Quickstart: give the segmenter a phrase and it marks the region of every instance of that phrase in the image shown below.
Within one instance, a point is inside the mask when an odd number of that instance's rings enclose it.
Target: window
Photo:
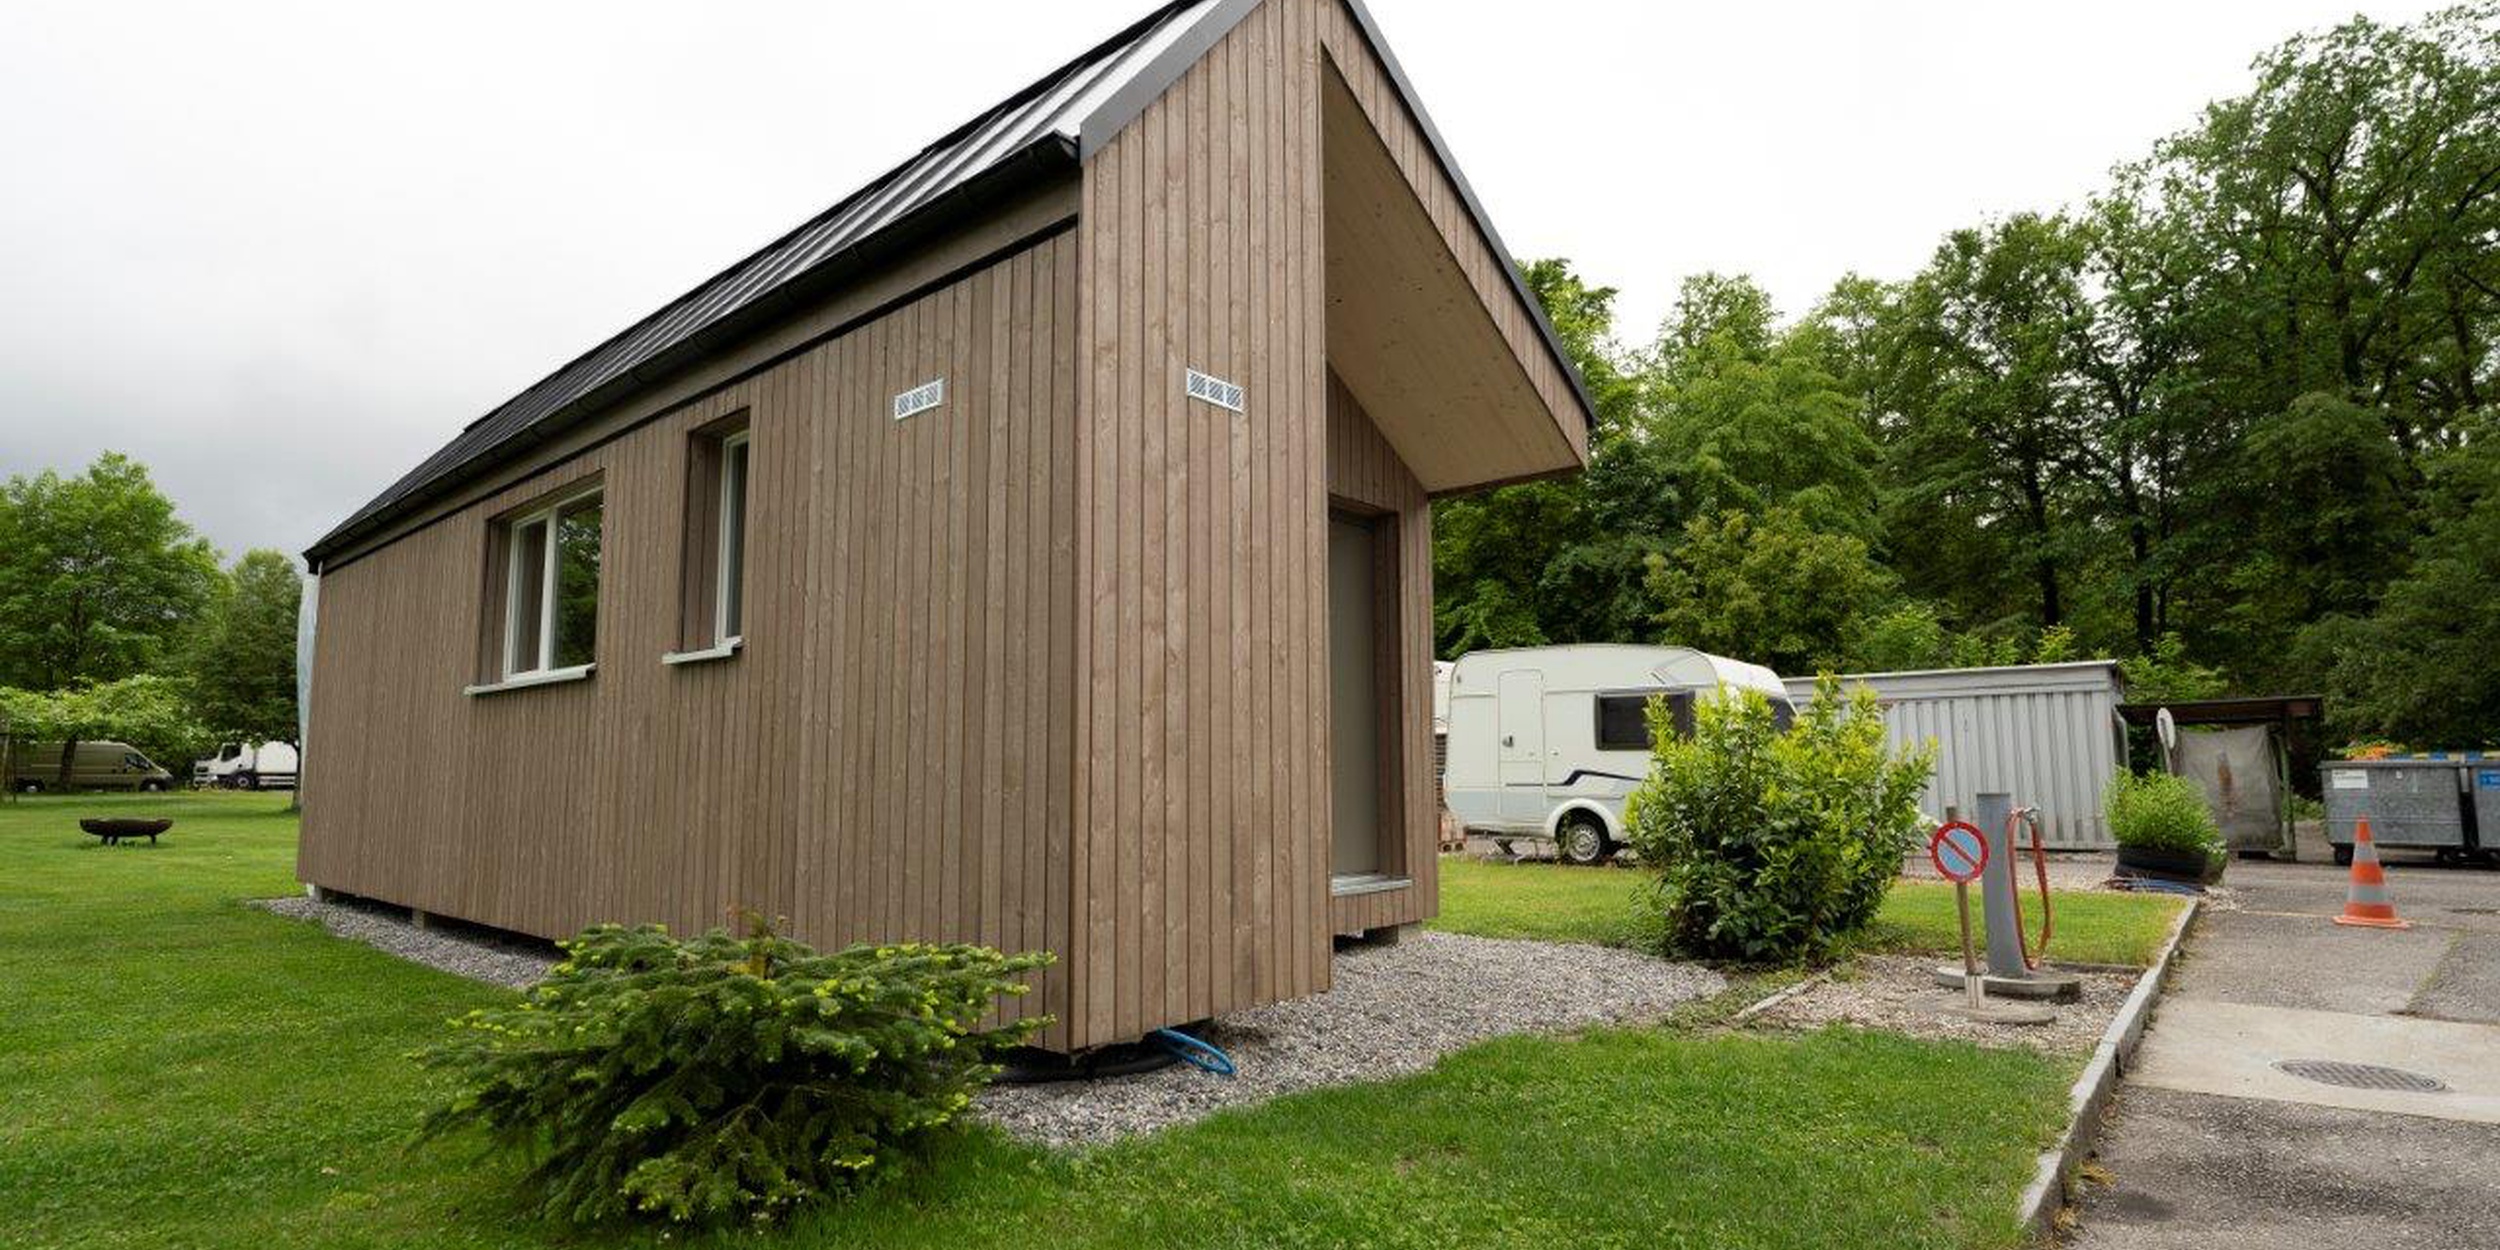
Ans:
[[[745,549],[746,501],[750,438],[742,431],[723,441],[719,488],[720,512],[715,641],[721,644],[733,643],[743,636],[743,570]]]
[[[695,432],[689,450],[683,549],[682,600],[677,648],[663,656],[664,663],[680,664],[729,658],[743,643],[745,609],[744,578],[748,541],[747,502],[750,478],[750,436],[744,413]]]
[[[572,496],[546,508],[504,523],[505,584],[502,677],[509,678],[587,668],[595,660],[603,515],[603,496],[594,491]]]
[[[1603,694],[1596,697],[1596,749],[1607,751],[1649,751],[1654,746],[1645,711],[1650,700],[1663,695],[1667,699],[1674,727],[1679,736],[1689,736],[1693,727],[1693,696],[1690,692],[1645,691]]]

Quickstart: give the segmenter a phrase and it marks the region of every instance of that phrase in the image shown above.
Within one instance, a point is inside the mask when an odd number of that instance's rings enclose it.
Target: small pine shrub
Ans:
[[[524,1182],[542,1216],[581,1224],[632,1215],[683,1223],[770,1222],[802,1202],[847,1190],[967,1107],[973,1093],[995,1075],[994,1052],[1025,1041],[1048,1021],[1034,1018],[983,1029],[980,1020],[999,996],[1026,993],[1025,975],[1050,963],[1048,954],[1007,956],[983,947],[930,945],[855,946],[829,955],[779,935],[755,917],[742,937],[718,929],[685,941],[656,926],[591,928],[564,946],[567,958],[515,1006],[475,1011],[453,1022],[456,1036],[418,1055],[420,1063],[451,1074],[456,1093],[424,1118],[420,1139],[479,1128],[492,1147],[531,1158]]]
[[[1769,700],[1757,692],[1728,690],[1696,702],[1691,736],[1678,736],[1663,700],[1653,700],[1650,715],[1655,745],[1650,776],[1626,804],[1629,842],[1656,873],[1655,896],[1667,947],[1681,953],[1759,963],[1826,960],[1873,918],[1922,822],[1916,801],[1930,775],[1932,752],[1893,755],[1875,699],[1864,688],[1847,697],[1828,675],[1788,732],[1779,731]]]
[[[2123,847],[2211,857],[2222,852],[2222,840],[2201,786],[2187,778],[2165,773],[2130,774],[2122,771],[2115,777],[2105,796],[2105,811],[2114,840]]]

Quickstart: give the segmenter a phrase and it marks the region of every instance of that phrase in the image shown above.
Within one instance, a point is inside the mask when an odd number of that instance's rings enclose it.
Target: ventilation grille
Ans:
[[[1244,412],[1244,392],[1240,386],[1190,368],[1186,374],[1186,394],[1191,398],[1198,399],[1235,412]]]
[[[893,418],[899,421],[940,406],[944,400],[944,379],[933,380],[896,395],[892,402]]]

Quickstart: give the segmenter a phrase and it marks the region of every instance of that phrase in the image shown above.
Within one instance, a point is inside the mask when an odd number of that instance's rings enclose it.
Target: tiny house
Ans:
[[[1694,701],[1725,686],[1763,693],[1784,721],[1790,709],[1782,681],[1767,668],[1682,647],[1582,644],[1470,652],[1455,662],[1449,677],[1446,803],[1464,830],[1503,843],[1551,840],[1561,858],[1580,863],[1600,863],[1622,844],[1624,801],[1648,773],[1653,742],[1646,712],[1652,698],[1664,697],[1679,726],[1689,732]]]
[[[308,885],[546,937],[607,920],[702,928],[752,908],[814,943],[954,939],[1059,956],[1018,1010],[1052,1015],[1047,1045],[1077,1050],[1329,987],[1332,937],[1414,924],[1437,908],[1431,766],[1430,500],[1583,467],[1592,413],[1580,383],[1489,221],[1359,0],[1184,0],[1164,6],[935,142],[899,167],[480,418],[317,543],[299,874]]]

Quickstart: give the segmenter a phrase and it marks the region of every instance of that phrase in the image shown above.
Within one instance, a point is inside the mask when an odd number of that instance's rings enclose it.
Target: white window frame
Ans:
[[[714,572],[714,616],[713,647],[732,651],[743,644],[743,619],[738,634],[729,630],[729,617],[733,587],[730,575],[729,557],[733,520],[740,525],[742,537],[740,558],[734,590],[742,596],[745,562],[743,549],[752,539],[743,529],[752,479],[751,429],[742,429],[720,440],[716,546]],[[734,511],[729,491],[734,451],[748,449],[747,471],[740,481]]]
[[[538,508],[505,520],[506,589],[504,606],[502,678],[506,683],[522,679],[546,679],[588,670],[588,664],[560,670],[553,665],[558,568],[557,516],[565,508],[602,495],[604,486],[594,486],[558,498]],[[535,522],[543,522],[538,619],[537,653],[528,666],[517,666],[521,624],[517,609],[521,599],[523,561],[516,538],[522,530]]]

